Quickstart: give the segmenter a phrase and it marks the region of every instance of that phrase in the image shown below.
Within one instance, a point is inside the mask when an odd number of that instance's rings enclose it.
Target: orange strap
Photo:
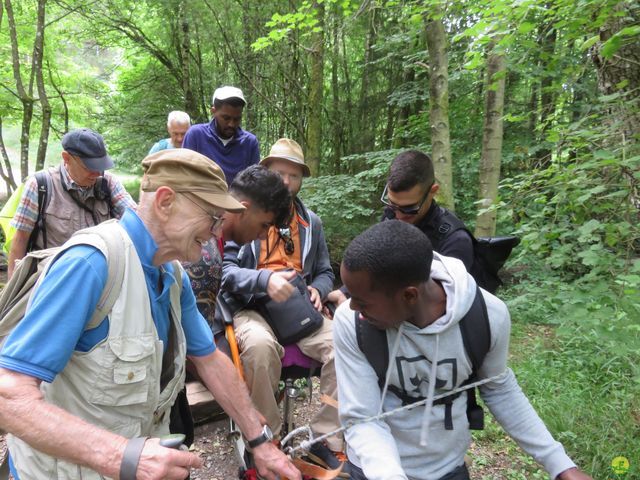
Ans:
[[[322,394],[320,398],[320,402],[338,409],[338,401],[331,397],[325,394]]]
[[[230,348],[232,360],[241,379],[245,381],[242,364],[240,357],[237,343],[234,330],[233,325],[225,325],[225,331],[226,335]]]
[[[336,469],[332,470],[328,470],[324,468],[314,464],[305,461],[299,458],[291,459],[293,463],[304,476],[308,476],[316,480],[333,480],[338,476],[342,469],[342,464]]]

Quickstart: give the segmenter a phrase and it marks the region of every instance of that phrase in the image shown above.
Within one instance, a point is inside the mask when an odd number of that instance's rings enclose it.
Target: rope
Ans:
[[[292,455],[300,451],[308,451],[313,444],[320,442],[334,435],[341,433],[354,426],[361,424],[380,420],[401,412],[410,410],[425,405],[428,399],[426,398],[417,402],[394,409],[383,413],[350,422],[346,425],[335,430],[314,438],[310,426],[299,427],[292,431],[285,437],[281,440],[281,445],[285,445],[295,436],[303,432],[307,432],[309,440],[302,440],[298,446],[289,448],[286,453]],[[505,370],[500,374],[462,386],[447,392],[434,396],[433,401],[471,389],[499,379],[508,372]]]

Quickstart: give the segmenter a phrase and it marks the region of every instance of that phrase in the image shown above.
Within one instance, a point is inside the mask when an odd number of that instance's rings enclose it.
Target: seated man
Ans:
[[[76,231],[122,215],[127,207],[135,208],[135,203],[118,179],[106,171],[114,167],[114,162],[108,154],[101,134],[86,128],[69,131],[62,139],[62,163],[45,171],[46,175],[47,194],[44,199],[44,205],[39,205],[37,173],[29,178],[25,184],[21,199],[11,224],[17,230],[10,246],[8,266],[8,277],[12,276],[16,260],[22,259],[28,251],[60,246]],[[41,221],[43,228],[37,227]]]
[[[478,288],[460,260],[435,254],[428,238],[416,228],[404,222],[392,220],[375,225],[354,239],[345,251],[340,273],[352,297],[340,306],[335,315],[335,346],[341,422],[346,425],[420,401],[413,409],[399,411],[382,419],[355,424],[345,432],[349,461],[359,468],[351,467],[352,479],[387,480],[469,480],[463,457],[471,442],[467,409],[467,395],[452,396],[451,402],[434,402],[434,397],[457,389],[473,371],[459,323],[474,306],[477,294],[485,302],[490,334],[488,351],[477,373],[477,381],[488,380],[478,388],[483,400],[500,425],[527,452],[543,465],[553,479],[586,480],[589,476],[579,471],[533,409],[507,365],[510,319],[506,305],[492,294]],[[380,377],[363,352],[364,330],[369,324],[384,333],[389,353],[382,389],[379,383]]]
[[[215,336],[223,330],[222,326],[215,323],[215,310],[222,272],[222,261],[221,250],[223,240],[229,240],[241,246],[257,239],[261,240],[265,239],[269,228],[274,225],[279,225],[288,217],[291,203],[291,196],[279,175],[260,165],[253,165],[240,172],[229,187],[229,193],[246,208],[239,212],[226,211],[223,216],[222,235],[220,244],[213,239],[203,244],[201,261],[194,263],[187,263],[183,265],[190,277],[198,308],[211,327]]]
[[[222,285],[223,294],[234,316],[235,333],[241,352],[241,357],[252,400],[277,436],[281,430],[282,422],[274,393],[278,385],[284,348],[278,342],[271,328],[257,311],[256,300],[267,296],[278,302],[284,301],[292,294],[294,287],[289,281],[297,273],[306,279],[311,302],[319,312],[322,307],[322,300],[331,289],[334,277],[330,264],[321,221],[297,196],[302,184],[302,178],[311,174],[305,164],[301,147],[292,139],[280,139],[272,147],[269,155],[260,162],[279,174],[293,197],[289,210],[285,228],[270,227],[265,239],[242,245],[232,242],[225,243]],[[304,354],[322,363],[320,391],[330,397],[336,399],[335,372],[333,356],[332,321],[326,318],[321,328],[296,344]],[[336,408],[324,404],[310,425],[315,434],[327,433],[339,427]],[[324,445],[318,443],[312,452],[329,466],[335,469],[336,459]],[[329,449],[338,452],[342,450],[342,438],[331,437],[328,442]]]
[[[169,412],[184,384],[186,356],[192,361],[201,379],[253,446],[253,454],[260,476],[273,479],[278,475],[298,480],[302,478],[289,459],[269,441],[269,436],[249,398],[248,392],[228,357],[216,349],[210,329],[197,310],[187,276],[174,260],[197,262],[201,252],[201,244],[220,233],[223,211],[243,211],[244,207],[229,195],[222,171],[208,158],[187,149],[170,149],[151,155],[142,162],[144,173],[141,183],[140,205],[136,213],[129,208],[119,222],[99,225],[96,230],[117,240],[123,247],[104,249],[104,241],[82,239],[89,243],[66,247],[36,289],[28,312],[7,338],[0,352],[0,428],[9,432],[7,439],[12,474],[16,480],[55,478],[63,480],[115,478],[122,479],[176,480],[187,478],[190,469],[202,466],[202,460],[195,453],[162,447],[159,438],[169,432]],[[109,313],[95,328],[89,328],[113,264],[123,265],[123,279],[118,296]]]
[[[181,111],[172,111],[168,114],[167,121],[167,130],[169,134],[169,138],[162,139],[155,143],[150,150],[149,155],[165,149],[178,148],[182,148],[183,139],[188,129],[190,128],[191,122],[189,115],[185,112]]]

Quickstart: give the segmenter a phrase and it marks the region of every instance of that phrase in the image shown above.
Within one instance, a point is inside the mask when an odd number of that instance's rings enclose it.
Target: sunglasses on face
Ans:
[[[210,230],[212,234],[221,227],[224,221],[224,217],[216,215],[211,214],[204,208],[186,194],[181,194],[186,198],[195,205],[209,217],[212,219],[212,226]]]
[[[424,195],[418,204],[406,206],[398,206],[391,202],[388,198],[388,186],[386,184],[380,199],[382,203],[391,209],[394,213],[399,212],[405,215],[417,215],[423,206],[427,199],[431,191],[433,184],[431,184],[427,189]]]
[[[295,250],[294,243],[292,239],[290,229],[288,228],[279,228],[278,231],[280,237],[284,242],[285,253],[288,255],[292,255]]]

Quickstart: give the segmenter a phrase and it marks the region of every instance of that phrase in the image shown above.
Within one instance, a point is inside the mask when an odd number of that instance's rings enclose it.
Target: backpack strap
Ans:
[[[90,245],[100,250],[107,257],[108,274],[105,286],[99,299],[95,310],[86,328],[91,329],[97,327],[101,323],[111,310],[120,293],[123,282],[125,269],[125,257],[123,253],[125,249],[124,232],[116,220],[109,220],[97,226],[78,231],[65,243],[63,248],[55,255],[56,259],[69,248],[76,245]],[[34,291],[45,276],[48,270],[55,261],[50,261],[45,272],[39,278]]]
[[[378,329],[373,326],[368,322],[360,319],[359,312],[354,312],[354,317],[356,336],[358,345],[373,368],[378,378],[378,385],[382,391],[386,375],[386,371],[389,364],[389,352],[386,331]]]
[[[46,224],[46,217],[45,213],[49,202],[49,192],[52,186],[52,182],[51,177],[48,171],[42,170],[34,174],[37,183],[38,201],[38,213],[34,228],[32,231],[27,244],[26,252],[29,252],[33,250],[39,233],[42,232],[43,243],[42,248],[46,249],[48,246]]]
[[[490,348],[491,342],[491,333],[486,304],[482,293],[480,287],[476,286],[476,294],[473,302],[469,310],[459,323],[463,343],[472,365],[472,373],[462,385],[466,385],[476,381],[478,372]],[[467,390],[467,416],[469,423],[469,428],[475,430],[482,430],[484,427],[484,411],[477,401],[476,392],[476,388]]]

